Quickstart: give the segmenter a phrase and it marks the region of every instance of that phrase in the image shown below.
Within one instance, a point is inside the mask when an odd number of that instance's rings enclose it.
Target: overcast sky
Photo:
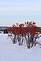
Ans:
[[[0,25],[8,25],[18,22],[24,22],[30,19],[32,19],[33,21],[33,18],[35,22],[39,23],[40,27],[41,25],[41,0],[0,0]]]

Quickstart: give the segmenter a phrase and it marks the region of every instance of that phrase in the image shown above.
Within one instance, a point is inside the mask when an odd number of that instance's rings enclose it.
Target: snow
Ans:
[[[41,61],[41,49],[38,45],[30,49],[29,49],[25,46],[24,45],[22,46],[17,45],[16,43],[14,46],[10,38],[9,39],[7,34],[3,35],[5,34],[0,34],[0,61]],[[37,40],[39,40],[40,42],[41,38]]]

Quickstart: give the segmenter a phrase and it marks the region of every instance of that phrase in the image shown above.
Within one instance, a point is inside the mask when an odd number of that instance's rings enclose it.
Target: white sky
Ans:
[[[36,20],[34,21],[38,23],[39,23],[40,27],[41,25],[41,0],[1,0],[0,3],[0,25],[10,25],[17,22],[24,22],[28,20],[29,18],[32,19]],[[34,20],[32,20],[32,21],[33,21]]]

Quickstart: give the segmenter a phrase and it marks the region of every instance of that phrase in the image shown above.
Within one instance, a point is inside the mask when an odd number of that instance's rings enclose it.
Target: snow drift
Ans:
[[[38,45],[30,49],[27,49],[27,47],[23,45],[24,46],[20,46],[17,44],[14,45],[11,40],[10,37],[9,39],[7,34],[3,35],[5,34],[0,34],[0,61],[41,61],[41,49]],[[41,41],[41,37],[40,39],[37,40],[40,41]]]

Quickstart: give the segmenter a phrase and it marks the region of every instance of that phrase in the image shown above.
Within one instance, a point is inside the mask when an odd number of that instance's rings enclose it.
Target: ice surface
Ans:
[[[28,48],[25,46],[20,46],[16,44],[17,45],[13,45],[11,40],[12,39],[8,38],[7,34],[3,35],[5,34],[0,34],[0,61],[41,61],[41,48],[38,46],[36,46],[30,49],[26,49]],[[41,37],[40,39],[37,40],[41,41]]]

